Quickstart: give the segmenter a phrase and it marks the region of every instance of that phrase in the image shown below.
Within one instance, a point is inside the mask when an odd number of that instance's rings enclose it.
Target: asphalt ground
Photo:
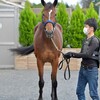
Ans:
[[[39,92],[38,81],[38,74],[37,70],[15,70],[9,69],[11,70],[0,70],[0,100],[38,100],[38,94],[39,96],[38,90]],[[58,79],[57,95],[58,93],[58,100],[77,100],[76,91],[76,87],[78,75],[78,71],[71,71],[71,76],[70,80],[65,80],[64,77],[64,71],[58,70],[57,81]],[[44,99],[42,100],[51,100],[50,93],[51,95],[51,70],[45,70],[44,73],[44,77],[45,83],[43,91],[43,97]],[[86,95],[86,100],[91,100],[90,95],[89,97],[88,85],[87,85],[85,93]],[[100,95],[100,74],[99,76],[99,88],[98,86],[99,93],[99,97]],[[100,71],[98,72],[100,73]]]

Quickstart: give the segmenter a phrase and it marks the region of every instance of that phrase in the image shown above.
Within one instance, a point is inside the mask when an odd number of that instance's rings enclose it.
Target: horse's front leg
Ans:
[[[58,63],[58,59],[57,59],[53,61],[52,64],[52,73],[51,74],[52,86],[51,99],[52,100],[58,100],[57,93],[57,73]]]
[[[39,96],[38,100],[43,100],[42,93],[43,93],[44,81],[43,76],[43,72],[44,66],[43,68],[44,64],[41,60],[37,59],[38,72],[39,76]]]

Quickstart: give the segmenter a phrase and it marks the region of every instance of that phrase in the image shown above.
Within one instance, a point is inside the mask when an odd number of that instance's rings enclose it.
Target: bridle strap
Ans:
[[[43,22],[43,24],[45,27],[47,23],[51,23],[53,26],[54,28],[56,24],[56,22],[51,21],[53,20],[48,20],[45,22]]]
[[[62,53],[62,56],[64,54],[57,46],[54,41],[52,37],[51,40],[53,44],[57,51],[60,51],[58,52]]]

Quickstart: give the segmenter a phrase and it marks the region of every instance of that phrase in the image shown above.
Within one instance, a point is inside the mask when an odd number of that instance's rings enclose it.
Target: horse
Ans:
[[[47,3],[43,0],[41,0],[41,2],[44,7],[42,13],[42,22],[39,23],[35,26],[34,31],[34,40],[32,45],[27,47],[22,47],[15,49],[12,50],[15,51],[19,54],[26,55],[32,53],[33,51],[35,55],[37,60],[37,64],[39,79],[39,83],[38,81],[39,87],[39,95],[38,100],[43,100],[43,98],[42,93],[43,95],[44,80],[43,76],[44,72],[44,64],[47,62],[51,63],[52,68],[51,77],[52,84],[51,93],[51,100],[58,100],[57,91],[57,70],[59,62],[59,58],[61,53],[60,51],[62,50],[63,41],[62,34],[62,29],[61,25],[56,22],[56,10],[55,8],[58,2],[57,0],[54,1],[53,3],[49,2]]]

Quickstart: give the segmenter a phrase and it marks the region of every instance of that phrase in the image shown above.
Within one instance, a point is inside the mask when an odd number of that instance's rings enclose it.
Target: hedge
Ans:
[[[33,12],[31,8],[31,6],[29,2],[27,1],[26,0],[25,7],[20,13],[20,17],[19,30],[19,41],[22,46],[28,46],[32,44],[33,42],[34,32],[33,34],[34,27],[37,23],[36,16]]]

